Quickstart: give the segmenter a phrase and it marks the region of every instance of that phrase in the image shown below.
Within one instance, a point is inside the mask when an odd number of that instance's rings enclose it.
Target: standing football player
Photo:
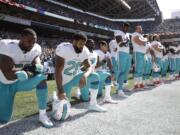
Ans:
[[[145,46],[146,51],[144,59],[145,59],[145,63],[143,77],[143,83],[145,88],[148,88],[148,85],[151,85],[150,78],[151,73],[152,69],[152,49],[151,45],[149,41],[149,35],[144,35],[144,38],[148,39],[147,40],[147,42]]]
[[[114,39],[110,41],[109,46],[110,51],[111,55],[111,59],[114,72],[115,76],[114,80],[113,81],[113,85],[117,86],[115,85],[117,85],[118,75],[118,65],[117,56],[118,52],[117,54],[118,46],[116,40],[117,39]]]
[[[115,32],[116,42],[117,42],[118,54],[118,72],[119,70],[118,75],[118,90],[117,92],[119,96],[124,97],[128,97],[124,94],[123,89],[123,85],[125,81],[127,81],[128,76],[131,65],[131,61],[129,45],[130,39],[129,34],[127,33],[129,29],[129,25],[128,23],[124,23],[122,27],[122,31],[119,30]]]
[[[167,45],[164,45],[163,53],[162,62],[162,67],[161,72],[163,84],[164,83],[168,82],[167,81],[167,73],[169,64],[168,59],[168,52],[169,54],[168,50]]]
[[[137,27],[136,25],[135,31],[132,35],[132,40],[134,55],[135,71],[134,78],[135,76],[134,81],[134,90],[143,90],[144,86],[142,81],[144,66],[145,62],[144,59],[145,51],[146,53],[145,47],[147,40],[148,39],[145,39],[142,35],[142,28],[139,24]]]
[[[164,47],[163,46],[159,41],[160,39],[158,35],[154,35],[153,38],[153,43],[152,41],[151,45],[155,53],[155,62],[159,68],[159,69],[158,71],[154,71],[153,69],[153,75],[152,73],[153,77],[153,81],[154,85],[159,85],[161,82],[161,77],[162,63],[163,51]]]
[[[176,65],[176,55],[177,47],[175,46],[175,42],[171,42],[169,46],[169,62],[170,76],[169,74],[170,77],[169,78],[171,81],[175,79],[175,75]]]
[[[176,66],[175,75],[176,79],[179,79],[179,67],[180,69],[179,60],[180,51],[180,47],[177,41],[176,44],[176,55],[175,53],[176,61]]]

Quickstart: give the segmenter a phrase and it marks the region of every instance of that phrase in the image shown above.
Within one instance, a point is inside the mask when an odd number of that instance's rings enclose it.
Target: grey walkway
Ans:
[[[113,95],[113,98],[119,100],[119,104],[117,105],[104,104],[103,106],[107,108],[109,112],[103,113],[92,113],[86,111],[87,103],[80,104],[73,106],[72,111],[71,117],[66,121],[62,123],[55,122],[55,127],[51,129],[46,129],[40,126],[40,125],[37,121],[38,115],[33,117],[24,119],[10,123],[6,125],[0,126],[0,135],[18,135],[22,134],[29,135],[180,135],[180,81],[176,81],[169,84],[162,85],[158,87],[151,90],[133,93],[130,94],[128,99],[121,99],[116,96],[118,95]]]

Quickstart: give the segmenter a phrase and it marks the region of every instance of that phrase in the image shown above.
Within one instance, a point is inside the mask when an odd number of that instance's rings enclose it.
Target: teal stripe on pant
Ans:
[[[119,52],[119,53],[118,57],[119,55],[118,61],[119,59],[118,64],[118,66],[119,70],[118,68],[119,72],[118,82],[119,86],[118,84],[118,90],[122,90],[124,81],[127,79],[127,75],[129,75],[126,73],[129,73],[129,67],[130,57],[129,53],[121,52]]]
[[[169,58],[169,62],[170,74],[173,74],[175,72],[176,66],[176,62],[175,58]]]
[[[106,85],[110,85],[111,83],[111,79],[110,78],[111,74],[109,72],[103,71],[97,71],[97,72],[99,75],[99,80],[100,78],[99,83],[98,96],[102,96],[103,95],[103,91],[104,83]]]
[[[147,58],[149,59],[145,60],[144,73],[143,79],[145,80],[149,79],[152,69],[152,59],[151,58]]]
[[[180,58],[178,58],[178,63],[179,71],[180,73]]]
[[[84,100],[88,100],[89,96],[89,88],[96,89],[98,90],[99,86],[99,77],[96,73],[92,72],[94,73],[91,73],[89,77],[87,79],[87,85],[83,88],[82,89],[81,93],[83,96]],[[73,87],[77,87],[79,86],[79,82],[84,73],[82,72],[78,74],[72,79],[72,80],[63,86],[64,89],[66,94],[70,101],[71,97],[71,92]],[[91,82],[95,81],[97,82],[95,83],[91,83]]]
[[[162,59],[162,68],[161,73],[162,77],[166,77],[168,68],[169,63],[168,65],[168,59],[164,59],[163,61]]]
[[[99,78],[100,80],[98,73],[94,72],[92,73],[91,74],[88,78],[88,80],[87,85],[83,88],[81,90],[81,97],[80,97],[82,101],[89,101],[90,98],[89,93],[90,88],[93,89],[97,89],[98,91],[99,85]]]
[[[129,54],[129,59],[128,63],[125,77],[125,81],[129,80],[128,79],[128,77],[132,64],[132,56],[133,55]]]
[[[143,77],[144,69],[144,63],[145,65],[144,57],[144,53],[136,52],[134,52],[134,58],[135,66],[135,70],[134,77],[138,78],[139,77]]]
[[[118,76],[118,71],[119,73],[118,68],[118,64],[116,59],[114,58],[116,57],[111,57],[112,61],[112,64],[115,75],[115,79],[117,82]]]
[[[162,62],[161,58],[156,58],[156,62],[159,67],[160,67],[160,71],[158,72],[153,72],[152,76],[155,78],[160,77],[162,68]]]
[[[34,88],[41,82],[47,78],[43,75],[39,74],[34,77],[22,82],[14,82],[16,83],[5,85],[7,84],[0,83],[0,117],[0,122],[8,122],[11,118],[12,113],[13,109],[14,99],[16,92],[23,92],[30,91]],[[46,109],[47,96],[48,90],[47,92],[47,87],[42,88],[44,89],[36,89],[36,94],[38,99],[39,109]]]
[[[179,74],[180,68],[180,58],[176,58],[176,74]]]

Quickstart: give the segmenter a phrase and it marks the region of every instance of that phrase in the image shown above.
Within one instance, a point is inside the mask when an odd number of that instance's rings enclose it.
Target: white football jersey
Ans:
[[[91,53],[90,51],[89,59],[91,63],[91,65],[93,68],[94,70],[97,63],[97,57],[98,57],[96,52],[94,51]]]
[[[40,44],[39,46],[36,42],[33,48],[28,52],[27,53],[23,53],[23,52],[19,46],[19,40],[15,40],[5,39],[0,41],[0,54],[5,55],[11,58],[13,61],[16,67],[21,68],[26,64],[31,64],[32,62],[35,58],[36,57],[41,55],[41,49]],[[0,69],[0,82],[4,83],[5,84],[10,84],[16,81],[18,80],[11,81],[6,79],[4,75]]]
[[[175,58],[179,58],[179,54],[175,54]],[[176,48],[175,46],[175,50],[178,51],[179,49],[178,45]]]
[[[162,59],[163,60],[168,60],[168,54],[167,54],[163,56]]]
[[[149,58],[152,58],[151,54],[149,50],[150,48],[151,50],[151,46],[150,42],[147,42],[145,48],[146,52],[146,56]]]
[[[153,48],[160,45],[161,45],[161,43],[157,41],[153,41],[151,44],[152,47],[154,51],[156,57],[158,58],[162,58],[163,56],[163,52],[162,51],[160,52]]]
[[[130,39],[129,34],[127,33],[123,33],[125,32],[121,31],[119,32],[121,36],[123,41],[131,40]],[[122,47],[118,46],[118,52],[122,52],[129,53],[129,45],[125,46]]]
[[[136,32],[135,31],[132,35],[132,38],[133,50],[135,52],[145,53],[146,52],[145,47],[146,46],[139,45],[135,42],[134,42],[133,38],[137,36],[140,38],[138,39],[144,39],[142,35],[140,33]]]
[[[56,55],[61,57],[64,58],[65,62],[64,68],[62,74],[63,81],[63,85],[69,82],[77,75],[80,70],[80,65],[84,60],[89,58],[90,53],[87,47],[84,46],[84,47],[81,53],[76,53],[72,44],[68,42],[64,42],[60,44],[59,44],[56,49]]]
[[[176,58],[176,55],[171,53],[170,51],[169,56],[169,58]],[[174,46],[170,45],[169,48],[170,49],[174,49],[174,50],[178,49]]]
[[[109,58],[111,61],[111,56],[109,52],[105,53],[103,51],[99,50],[95,50],[97,54],[97,55],[99,58],[99,62],[102,62],[104,59]],[[105,64],[97,68],[96,67],[96,71],[107,71],[108,70],[107,63],[105,63]]]
[[[117,51],[113,51],[117,48],[118,50],[118,46],[116,40],[111,40],[109,44],[109,48],[111,53],[111,57],[115,57],[113,58],[117,59]]]

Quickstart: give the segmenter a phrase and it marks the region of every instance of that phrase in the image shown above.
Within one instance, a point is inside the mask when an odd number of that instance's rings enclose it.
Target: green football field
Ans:
[[[14,120],[22,118],[33,115],[38,113],[38,109],[37,102],[36,94],[35,90],[33,90],[29,92],[20,92],[16,94],[14,106],[13,115],[12,119]],[[52,97],[52,93],[55,89],[56,91],[56,85],[55,81],[48,81],[48,101],[51,101]],[[81,102],[76,99],[72,98],[71,100],[71,104],[75,104],[79,102]],[[131,78],[129,81],[128,88],[131,88],[133,86],[133,82]],[[72,96],[73,98],[76,92],[76,88],[74,88],[72,92]],[[115,93],[115,88],[112,88],[112,93]],[[50,108],[46,108],[49,110],[50,110]]]

